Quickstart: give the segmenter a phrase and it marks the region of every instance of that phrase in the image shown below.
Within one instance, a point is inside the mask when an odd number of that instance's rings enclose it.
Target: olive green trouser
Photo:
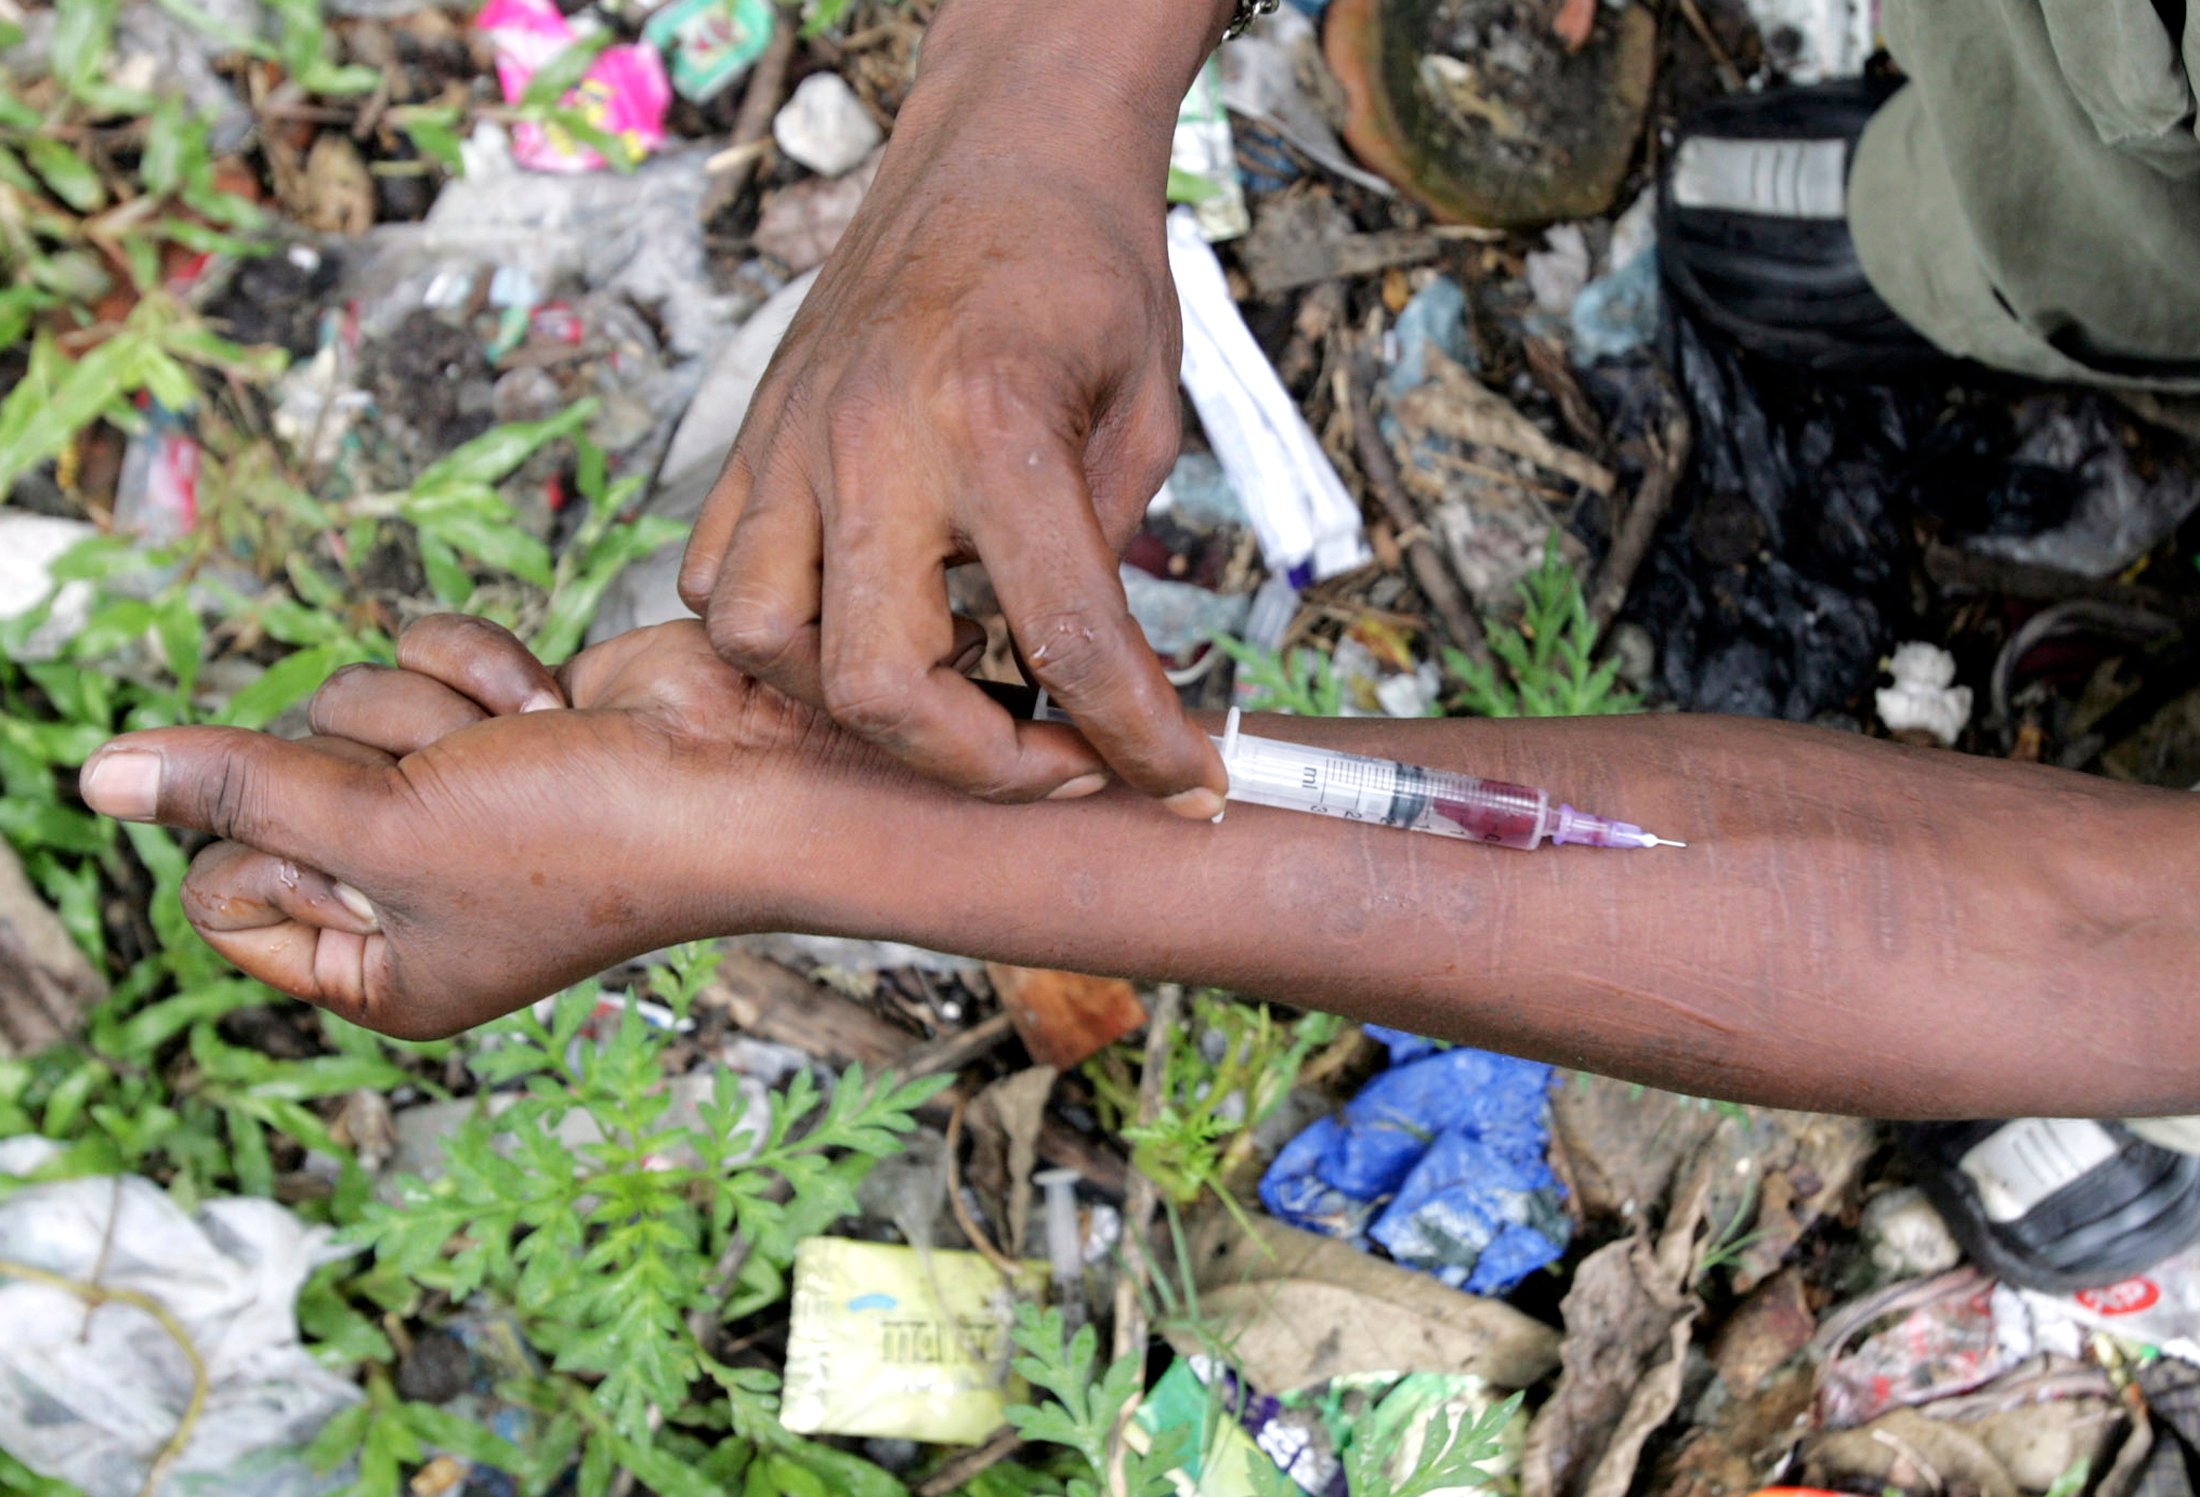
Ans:
[[[1910,80],[1870,123],[1852,168],[1848,213],[1866,274],[1891,307],[1943,349],[2032,377],[2133,389],[2200,393],[2200,61],[2200,0],[1883,0],[1882,33]]]

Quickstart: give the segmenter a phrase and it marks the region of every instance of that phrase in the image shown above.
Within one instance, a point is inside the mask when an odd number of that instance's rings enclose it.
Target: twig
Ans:
[[[1013,1280],[1020,1272],[1020,1266],[997,1248],[961,1198],[961,1183],[958,1156],[968,1098],[959,1094],[954,1100],[945,1133],[944,1155],[946,1192],[951,1211],[958,1225],[975,1248],[1003,1275]]]
[[[1372,365],[1360,360],[1358,379],[1350,371],[1340,371],[1340,380],[1346,387],[1359,465],[1370,490],[1398,532],[1416,584],[1428,600],[1449,638],[1469,660],[1486,663],[1490,657],[1484,633],[1439,547],[1434,542],[1401,485],[1372,412],[1367,386],[1372,383]]]
[[[1713,33],[1696,0],[1677,0],[1684,20],[1708,52],[1727,92],[1738,92],[1745,88],[1746,81],[1731,57]]]
[[[150,1497],[171,1465],[183,1453],[208,1397],[209,1381],[205,1363],[180,1321],[161,1302],[141,1292],[85,1282],[12,1260],[0,1259],[0,1277],[12,1277],[70,1294],[94,1310],[107,1303],[125,1304],[149,1316],[175,1343],[186,1359],[192,1378],[192,1391],[174,1432],[155,1457],[139,1490],[139,1497]]]
[[[765,50],[750,76],[729,137],[728,149],[713,160],[732,158],[722,174],[712,176],[703,214],[706,218],[741,194],[755,168],[785,90],[785,82],[800,28],[782,15]]]
[[[1684,406],[1668,387],[1663,392],[1667,415],[1661,431],[1648,440],[1645,473],[1633,501],[1616,530],[1610,551],[1589,592],[1589,612],[1600,631],[1608,627],[1624,603],[1633,580],[1670,505],[1689,458],[1693,430]]]
[[[1123,1233],[1129,1272],[1119,1280],[1116,1290],[1114,1356],[1132,1355],[1142,1348],[1146,1335],[1142,1294],[1152,1275],[1147,1241],[1158,1201],[1156,1184],[1141,1171],[1133,1169],[1127,1189]],[[1168,1044],[1182,1021],[1183,990],[1172,983],[1159,986],[1148,1026],[1136,1123],[1150,1127],[1162,1109]]]
[[[1025,1448],[1026,1442],[1013,1428],[1004,1426],[982,1445],[966,1451],[946,1463],[933,1475],[913,1488],[913,1497],[945,1497],[984,1471],[1017,1454]]]

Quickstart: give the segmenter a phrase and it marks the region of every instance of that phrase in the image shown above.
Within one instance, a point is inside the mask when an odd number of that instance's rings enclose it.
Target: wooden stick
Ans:
[[[1416,585],[1427,599],[1451,641],[1469,660],[1485,664],[1491,659],[1483,631],[1447,561],[1403,489],[1372,411],[1367,388],[1372,382],[1373,364],[1361,359],[1357,374],[1340,370],[1350,408],[1357,458],[1368,488],[1396,528]]]
[[[1633,501],[1615,532],[1611,549],[1589,592],[1589,612],[1600,630],[1608,627],[1625,601],[1634,578],[1675,495],[1691,449],[1692,428],[1684,406],[1669,388],[1663,392],[1667,415],[1661,432],[1649,439],[1645,473]]]

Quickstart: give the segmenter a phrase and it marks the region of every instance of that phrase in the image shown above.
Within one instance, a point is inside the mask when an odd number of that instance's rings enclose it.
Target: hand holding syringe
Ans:
[[[1211,736],[1229,774],[1228,800],[1394,827],[1530,851],[1546,843],[1613,848],[1685,847],[1686,843],[1658,837],[1633,824],[1606,819],[1552,801],[1548,793],[1537,788],[1241,733],[1240,709],[1231,708],[1221,737]],[[1040,720],[1071,721],[1040,692],[1032,715]],[[1005,701],[1015,692],[1010,688],[994,693]]]

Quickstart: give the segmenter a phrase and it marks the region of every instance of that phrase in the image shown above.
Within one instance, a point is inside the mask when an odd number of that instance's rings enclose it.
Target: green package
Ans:
[[[1012,1280],[975,1252],[931,1250],[820,1237],[798,1245],[780,1422],[792,1432],[911,1439],[943,1444],[980,1444],[1004,1424],[1004,1404],[1024,1398],[1025,1386],[1009,1372],[1015,1302],[1038,1300],[1046,1283],[1047,1265],[1027,1262]]]
[[[677,0],[654,13],[643,28],[643,39],[667,55],[672,85],[681,96],[699,104],[708,101],[748,70],[767,47],[776,21],[770,0]]]

